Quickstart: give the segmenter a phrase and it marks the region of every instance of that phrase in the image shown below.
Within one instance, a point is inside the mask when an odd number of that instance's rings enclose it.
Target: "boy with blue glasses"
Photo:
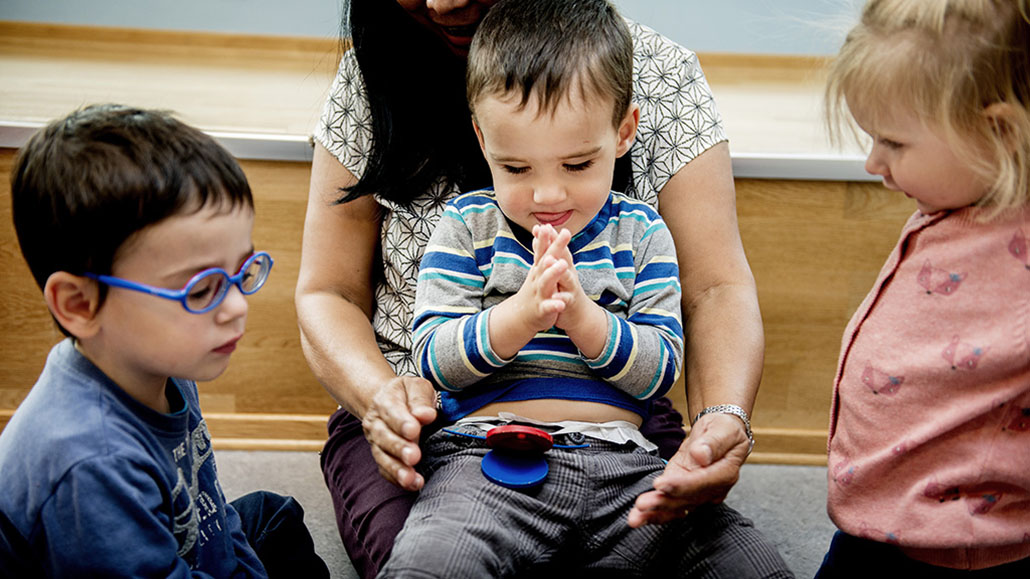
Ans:
[[[199,409],[196,380],[212,380],[223,372],[244,331],[248,308],[245,297],[263,287],[273,263],[267,252],[254,253],[251,237],[255,211],[249,185],[235,160],[211,138],[165,114],[116,105],[87,107],[52,123],[32,137],[19,154],[12,171],[13,220],[22,252],[65,339],[54,347],[38,380],[0,436],[0,576],[163,576],[260,577],[282,575],[329,576],[302,521],[303,511],[292,498],[257,492],[228,504],[218,483],[210,437]]]

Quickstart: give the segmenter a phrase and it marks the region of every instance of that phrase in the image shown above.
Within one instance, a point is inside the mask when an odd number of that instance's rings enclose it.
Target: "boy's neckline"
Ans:
[[[593,217],[582,230],[573,235],[569,243],[569,249],[574,255],[583,243],[584,238],[589,239],[593,239],[601,228],[598,225],[598,221],[602,216],[606,216],[610,213],[613,199],[613,193],[609,192],[605,203],[599,211]],[[512,233],[515,238],[528,252],[532,253],[533,241],[533,234],[513,221],[505,214],[501,212]]]
[[[111,383],[134,401],[151,410],[165,416],[176,416],[181,414],[187,409],[187,403],[179,387],[170,376],[165,379],[164,386],[158,403],[158,407],[141,399],[115,381],[84,351],[79,340],[71,337],[72,345],[76,352],[88,361],[102,373]]]

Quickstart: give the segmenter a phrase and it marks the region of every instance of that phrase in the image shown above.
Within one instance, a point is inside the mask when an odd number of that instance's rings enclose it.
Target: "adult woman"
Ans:
[[[351,0],[349,16],[354,48],[345,54],[317,134],[297,302],[304,352],[316,376],[343,407],[330,421],[330,438],[323,453],[323,469],[334,499],[340,531],[355,566],[366,575],[374,574],[387,555],[411,503],[407,490],[417,490],[423,482],[413,467],[420,458],[417,442],[422,428],[434,420],[434,392],[427,382],[416,377],[410,358],[410,325],[416,275],[421,252],[446,200],[460,191],[488,185],[488,173],[473,133],[464,96],[464,59],[476,25],[495,0]],[[763,337],[754,284],[737,232],[730,158],[719,118],[694,55],[641,26],[631,25],[635,48],[635,98],[642,108],[638,141],[617,168],[614,187],[656,205],[673,233],[679,253],[687,348],[688,403],[693,412],[715,408],[698,420],[651,493],[641,496],[629,521],[634,526],[680,517],[706,503],[721,501],[734,483],[750,446],[745,411],[751,409],[761,372]],[[665,401],[641,430],[661,446],[676,448],[683,435],[678,416]],[[722,412],[733,404],[743,419]],[[396,487],[371,474],[374,468]]]

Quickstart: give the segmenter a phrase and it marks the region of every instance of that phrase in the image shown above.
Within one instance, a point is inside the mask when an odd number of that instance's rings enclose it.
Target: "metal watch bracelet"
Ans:
[[[749,443],[748,455],[752,451],[755,443],[748,414],[743,408],[737,405],[729,404],[721,404],[707,407],[697,414],[691,424],[696,423],[700,418],[708,414],[720,413],[733,415],[742,420]]]

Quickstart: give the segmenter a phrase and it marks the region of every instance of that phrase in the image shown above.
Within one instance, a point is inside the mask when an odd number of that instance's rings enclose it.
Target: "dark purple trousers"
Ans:
[[[390,555],[395,537],[403,526],[417,493],[403,490],[381,477],[358,418],[341,409],[332,415],[328,424],[328,438],[321,455],[321,464],[326,483],[332,497],[340,536],[353,565],[361,577],[369,579],[374,577]],[[683,418],[666,397],[654,401],[650,418],[641,426],[641,432],[659,447],[659,455],[668,460],[678,449],[685,437]]]

